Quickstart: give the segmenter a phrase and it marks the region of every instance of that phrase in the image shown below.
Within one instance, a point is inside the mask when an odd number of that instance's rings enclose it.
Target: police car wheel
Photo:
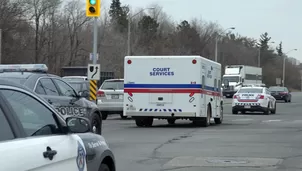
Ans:
[[[106,120],[108,116],[108,112],[101,112],[102,114],[102,120]]]
[[[274,107],[271,111],[272,114],[276,114],[276,103],[275,101]]]
[[[270,105],[268,105],[267,108],[265,108],[263,113],[266,115],[269,115],[270,109]]]
[[[101,136],[102,128],[102,124],[101,119],[98,114],[94,113],[93,112],[91,119],[92,117],[91,121],[92,125],[92,129],[93,133],[100,134]]]
[[[103,163],[102,163],[99,169],[99,171],[111,171],[108,165]]]

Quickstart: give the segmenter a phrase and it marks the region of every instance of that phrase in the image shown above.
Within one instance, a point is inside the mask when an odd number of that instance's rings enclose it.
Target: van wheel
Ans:
[[[220,114],[220,118],[214,118],[215,124],[221,124],[223,120],[223,107],[221,106]]]
[[[101,135],[102,131],[102,122],[100,117],[97,113],[93,113],[91,119],[92,117],[91,121],[92,131],[93,133]]]
[[[108,116],[108,112],[104,111],[100,113],[102,113],[102,120],[106,120]]]
[[[152,117],[148,117],[143,119],[144,126],[149,127],[151,127],[153,124],[153,118]]]
[[[135,118],[135,122],[138,128],[139,127],[143,127],[144,125],[144,120],[141,118]]]
[[[202,120],[199,120],[193,121],[193,123],[199,125],[197,126],[208,127],[210,125],[211,111],[211,109],[209,105],[208,104],[207,111],[207,117],[206,118],[202,118]]]
[[[169,122],[167,123],[171,124],[175,124],[176,119],[171,118],[166,120]]]

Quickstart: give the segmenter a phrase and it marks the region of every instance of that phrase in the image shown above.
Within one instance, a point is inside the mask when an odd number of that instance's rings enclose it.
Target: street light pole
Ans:
[[[286,56],[287,54],[293,51],[297,51],[297,49],[293,49],[289,51],[283,55],[283,71],[282,76],[283,74],[282,79],[282,84],[284,88],[285,85],[285,70]]]
[[[215,37],[215,62],[218,62],[218,37],[221,35],[217,33],[217,35]],[[226,29],[222,32],[224,33],[228,30],[234,30],[235,28],[236,27],[231,27]]]
[[[131,54],[131,22],[132,18],[133,18],[145,10],[150,9],[156,9],[153,7],[149,8],[145,8],[141,10],[137,13],[131,16],[131,13],[129,12],[128,23],[128,27],[127,42],[127,56],[130,56]]]

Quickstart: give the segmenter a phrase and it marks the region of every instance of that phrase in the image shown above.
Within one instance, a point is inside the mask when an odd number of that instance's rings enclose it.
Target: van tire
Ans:
[[[167,119],[167,122],[170,124],[175,124],[176,119],[172,118],[168,118],[170,119]]]
[[[106,120],[108,116],[108,112],[104,111],[100,113],[102,113],[102,120]]]
[[[210,125],[211,113],[211,109],[210,105],[208,105],[207,110],[207,117],[192,121],[194,122],[192,123],[198,126],[204,127],[208,127]]]
[[[223,107],[221,106],[220,118],[214,118],[215,124],[221,124],[223,120]]]
[[[144,120],[141,118],[135,118],[135,122],[138,128],[139,127],[143,127],[144,125]]]
[[[93,133],[101,135],[102,131],[102,122],[100,117],[97,113],[93,113],[91,119],[91,126]],[[94,132],[94,126],[96,130]]]
[[[153,124],[153,118],[151,117],[146,117],[148,118],[144,118],[143,121],[145,127],[151,127]]]

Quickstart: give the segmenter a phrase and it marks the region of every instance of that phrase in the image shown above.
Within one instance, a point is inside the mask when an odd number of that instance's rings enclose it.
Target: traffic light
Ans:
[[[101,0],[86,0],[86,16],[89,17],[100,17],[101,5]]]

